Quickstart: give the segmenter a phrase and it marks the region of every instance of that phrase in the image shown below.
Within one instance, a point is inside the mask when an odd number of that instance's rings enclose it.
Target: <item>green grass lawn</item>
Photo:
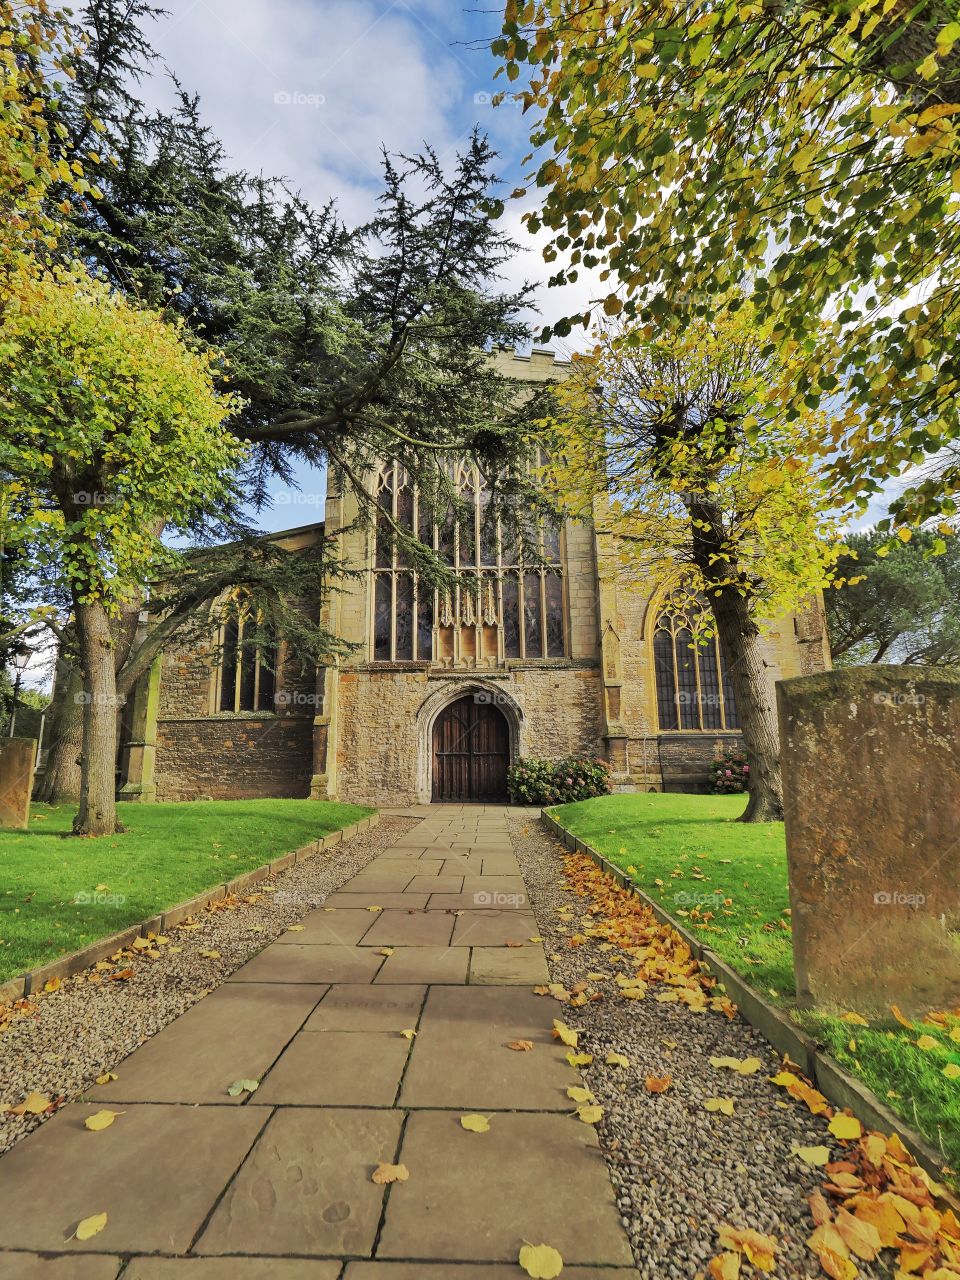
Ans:
[[[118,805],[124,834],[93,839],[63,837],[69,832],[76,806],[34,805],[28,832],[0,831],[0,982],[119,930],[370,814],[372,810],[359,806],[307,800],[252,800],[248,801]],[[77,903],[77,895],[98,894],[109,901]]]
[[[553,808],[549,811],[564,825],[629,874],[639,886],[774,1003],[789,1007],[795,996],[784,829],[782,824],[738,824],[746,797],[667,794],[613,795]],[[839,1018],[790,1009],[792,1016],[825,1045],[847,1070],[858,1077],[943,1153],[952,1168],[960,1171],[960,1079],[948,1079],[942,1068],[960,1062],[960,1043],[949,1034],[960,1027],[960,1019],[950,1017],[942,1028],[926,1022],[904,1027],[894,1019],[865,1028]],[[933,1038],[934,1046],[923,1049],[916,1043],[923,1035]]]

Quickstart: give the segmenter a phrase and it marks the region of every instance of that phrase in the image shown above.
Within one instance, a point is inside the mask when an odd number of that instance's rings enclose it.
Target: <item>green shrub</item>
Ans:
[[[507,785],[511,803],[546,806],[588,799],[610,793],[611,788],[608,764],[605,760],[574,757],[556,761],[533,758],[518,759],[508,770]]]

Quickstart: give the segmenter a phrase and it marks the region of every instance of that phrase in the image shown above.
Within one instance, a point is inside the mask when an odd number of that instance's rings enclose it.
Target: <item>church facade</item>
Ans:
[[[509,761],[522,757],[600,756],[609,762],[615,788],[630,790],[705,790],[714,755],[740,741],[734,695],[716,643],[692,645],[689,627],[697,603],[677,580],[656,575],[642,584],[620,582],[611,548],[590,524],[567,521],[559,531],[542,530],[541,563],[534,568],[519,564],[507,543],[483,524],[483,484],[474,467],[463,466],[456,480],[474,509],[474,528],[435,527],[402,469],[386,463],[372,480],[376,501],[456,567],[461,588],[445,594],[424,586],[376,529],[354,528],[356,497],[329,486],[324,521],[276,535],[285,546],[301,547],[323,536],[338,536],[343,561],[363,571],[316,605],[327,628],[352,646],[348,656],[318,671],[304,671],[285,654],[261,655],[242,645],[242,609],[211,632],[208,646],[166,653],[140,683],[123,719],[120,794],[127,799],[186,800],[275,796],[335,798],[383,806],[450,800],[503,800]],[[822,607],[815,599],[806,608],[780,620],[764,640],[774,679],[824,670],[830,663]],[[534,350],[529,357],[500,353],[506,373],[530,381],[563,375],[551,352]]]

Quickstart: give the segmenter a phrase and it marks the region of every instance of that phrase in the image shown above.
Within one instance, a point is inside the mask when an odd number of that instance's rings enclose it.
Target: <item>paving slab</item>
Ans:
[[[486,889],[478,892],[442,893],[430,894],[427,903],[427,911],[499,910],[524,908],[528,905],[528,899],[526,893],[503,895],[496,895]]]
[[[406,1029],[415,1028],[418,1023],[427,988],[423,985],[378,985],[369,986],[357,985],[339,985],[332,987],[304,1025],[303,1032],[346,1031],[373,1031],[398,1033]]]
[[[419,1258],[445,1260],[515,1262],[523,1241],[548,1242],[559,1251],[566,1265],[625,1266],[633,1261],[620,1221],[603,1157],[593,1128],[567,1116],[517,1113],[493,1115],[489,1131],[481,1136],[464,1131],[455,1112],[413,1112],[404,1131],[400,1159],[411,1172],[402,1194],[389,1197],[377,1258]]]
[[[377,1163],[395,1161],[402,1118],[398,1111],[380,1110],[290,1108],[276,1112],[247,1161],[226,1192],[194,1249],[198,1254],[258,1253],[262,1254],[340,1256],[370,1256],[376,1238],[385,1189],[370,1180]]]
[[[348,1263],[342,1280],[522,1280],[523,1274],[517,1265],[479,1264],[431,1264],[375,1260]],[[570,1267],[563,1265],[562,1280],[625,1280],[628,1276],[636,1280],[638,1273],[632,1268],[592,1268]]]
[[[566,1051],[552,1036],[553,1019],[558,1016],[558,1005],[521,988],[481,986],[461,988],[436,986],[429,991],[399,1102],[404,1107],[462,1107],[480,1111],[523,1109],[567,1112],[571,1109],[565,1088],[582,1082],[564,1058]],[[520,1053],[505,1046],[513,1040],[531,1040],[534,1050]]]
[[[376,915],[375,921],[363,940],[363,946],[428,946],[445,947],[449,945],[456,920],[456,916],[433,912],[386,909]]]
[[[512,895],[519,894],[525,895],[526,886],[521,876],[499,875],[495,876],[479,875],[466,876],[460,891],[466,893],[487,892]],[[444,892],[439,887],[435,892]]]
[[[388,907],[415,908],[426,908],[430,894],[424,893],[409,893],[401,892],[377,893],[373,891],[353,892],[337,892],[325,900],[324,907],[337,910],[357,908],[365,910],[372,906]]]
[[[252,1146],[269,1113],[263,1108],[132,1104],[109,1128],[93,1134],[84,1127],[84,1119],[102,1107],[75,1102],[0,1159],[0,1247],[41,1251],[185,1253],[221,1192]],[[103,1211],[109,1215],[104,1230],[86,1242],[70,1238],[80,1220]]]
[[[409,870],[400,873],[388,872],[362,872],[344,883],[340,890],[348,892],[364,892],[368,891],[387,892],[402,892],[407,888],[415,874],[416,863],[411,861]]]
[[[228,979],[228,983],[257,982],[282,983],[324,983],[341,982],[348,983],[372,981],[384,959],[372,949],[333,944],[274,943],[240,968]]]
[[[377,984],[409,983],[466,984],[469,952],[466,948],[456,948],[423,946],[419,947],[399,947],[385,960],[375,980]]]
[[[321,907],[297,922],[293,929],[282,934],[275,940],[277,944],[294,945],[308,943],[335,944],[352,946],[360,942],[374,922],[372,913],[361,907],[333,911],[325,910]]]
[[[464,882],[464,874],[458,874],[454,875],[445,874],[433,876],[414,876],[407,886],[412,893],[458,893],[462,890]]]
[[[12,1253],[0,1252],[0,1280],[115,1280],[123,1259],[104,1256],[94,1257],[62,1256],[53,1258],[31,1253],[16,1252]]]
[[[472,947],[468,981],[473,985],[519,985],[530,986],[549,982],[549,972],[545,956],[541,947],[528,946],[521,949],[490,947]]]
[[[481,873],[484,877],[491,876],[509,875],[511,876],[520,875],[520,867],[518,861],[513,853],[481,854]]]
[[[207,1257],[171,1259],[159,1258],[133,1258],[123,1274],[122,1280],[339,1280],[341,1262],[277,1257],[249,1258],[232,1257],[226,1258]]]
[[[437,875],[443,868],[444,861],[443,857],[395,858],[389,855],[384,855],[368,864],[362,874],[378,875],[383,874],[410,875]]]
[[[89,1091],[90,1098],[102,1102],[162,1102],[242,1104],[243,1098],[230,1098],[226,1089],[236,1079],[259,1079],[281,1053],[327,991],[327,986],[307,984],[284,985],[248,983],[223,984],[123,1060],[116,1069],[117,1079]]]
[[[261,1083],[252,1100],[262,1104],[305,1106],[338,1106],[389,1107],[394,1103],[409,1051],[409,1042],[397,1033],[364,1031],[330,1031],[321,1033],[304,1033],[295,1037]]]
[[[533,913],[525,910],[466,910],[459,916],[451,917],[455,922],[451,942],[451,946],[504,946],[512,941],[535,946],[528,940],[538,936],[536,919]]]

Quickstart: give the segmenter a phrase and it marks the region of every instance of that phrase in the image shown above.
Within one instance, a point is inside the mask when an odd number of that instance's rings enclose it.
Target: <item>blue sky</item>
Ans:
[[[189,91],[200,93],[203,116],[223,141],[236,166],[286,178],[316,204],[334,197],[348,223],[362,222],[371,214],[380,189],[380,148],[409,153],[427,143],[450,162],[478,122],[501,154],[499,168],[507,195],[522,179],[521,159],[529,152],[529,122],[512,103],[493,108],[489,97],[506,82],[493,79],[496,65],[488,44],[498,34],[501,10],[494,2],[486,9],[467,9],[457,0],[167,0],[168,15],[152,26],[152,40],[159,55],[157,72],[145,88],[145,96],[162,104],[173,99],[164,64]],[[322,477],[303,473],[298,493],[277,488],[275,506],[259,515],[262,526],[273,531],[322,519]],[[505,226],[529,247],[510,267],[511,280],[546,278],[538,247],[521,225],[522,206],[513,205],[505,216]],[[539,307],[544,318],[584,307],[592,292],[587,285],[540,292]]]

